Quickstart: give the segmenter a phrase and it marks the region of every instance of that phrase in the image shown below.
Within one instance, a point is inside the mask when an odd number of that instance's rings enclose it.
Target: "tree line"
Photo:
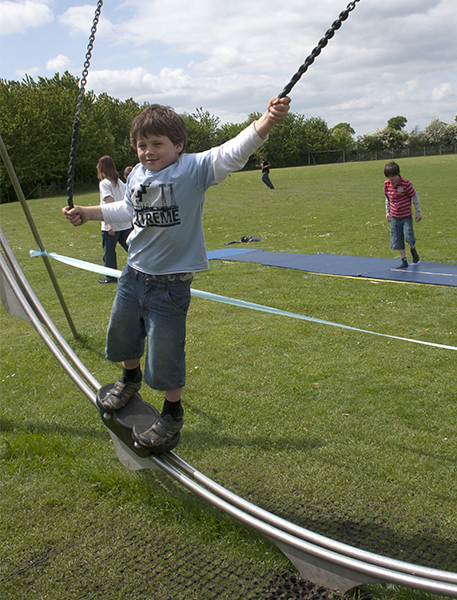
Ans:
[[[50,78],[39,77],[36,81],[27,75],[21,82],[0,79],[0,127],[1,135],[25,195],[32,195],[38,184],[56,184],[58,193],[65,193],[71,140],[80,83],[78,78],[66,72]],[[409,134],[405,130],[407,120],[403,117],[392,117],[384,129],[354,139],[355,133],[349,123],[341,123],[330,129],[321,117],[306,118],[298,113],[289,113],[285,120],[274,128],[262,150],[277,168],[308,164],[310,154],[340,150],[347,153],[376,151],[407,146],[413,147],[434,144],[457,144],[457,121],[448,125],[435,119],[422,131],[415,130]],[[75,189],[85,183],[96,184],[95,166],[102,155],[112,155],[120,174],[126,166],[136,164],[136,154],[129,144],[129,133],[132,120],[147,104],[140,105],[132,99],[121,101],[104,93],[97,95],[89,91],[85,95],[83,102],[75,171]],[[193,114],[182,113],[188,129],[187,152],[203,151],[229,140],[253,121],[260,117],[260,113],[250,113],[244,123],[221,124],[220,119],[199,107]],[[15,196],[5,168],[0,164],[1,202],[14,201]],[[258,160],[258,156],[253,156],[246,168],[253,168]]]

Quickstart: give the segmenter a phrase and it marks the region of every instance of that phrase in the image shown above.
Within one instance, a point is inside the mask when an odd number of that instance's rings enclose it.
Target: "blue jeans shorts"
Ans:
[[[414,235],[413,224],[413,219],[411,215],[410,217],[400,218],[391,217],[391,233],[390,248],[393,250],[405,250],[405,238],[410,248],[414,248],[416,243],[416,239]]]
[[[107,334],[106,349],[106,358],[114,363],[142,358],[146,346],[146,357],[144,369],[144,380],[152,388],[158,390],[174,390],[184,386],[186,373],[185,354],[186,319],[191,297],[190,287],[194,273],[183,273],[156,276],[142,273],[127,265],[124,269],[118,284],[118,289],[113,305]]]

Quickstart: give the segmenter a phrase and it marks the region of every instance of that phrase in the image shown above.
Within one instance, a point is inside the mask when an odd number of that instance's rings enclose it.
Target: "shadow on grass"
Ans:
[[[89,428],[81,428],[51,423],[33,421],[17,422],[1,418],[0,421],[0,433],[12,432],[48,434],[73,437],[78,437],[90,439],[95,439],[106,440],[106,434],[104,428],[97,430]]]
[[[102,343],[99,338],[94,338],[90,337],[86,334],[80,334],[80,337],[73,342],[77,345],[80,350],[84,350],[89,354],[97,356],[102,359],[106,360],[105,351],[105,341],[104,337]]]
[[[449,465],[454,466],[456,462],[455,456],[446,456],[442,454],[438,454],[437,452],[427,452],[422,449],[412,447],[402,444],[394,443],[390,443],[389,446],[393,448],[397,449],[399,455],[404,454],[408,452],[414,454],[419,457],[423,457],[431,459],[440,463],[449,463]]]
[[[455,551],[455,533],[445,527],[441,528],[425,517],[412,519],[405,513],[394,515],[380,510],[378,505],[372,505],[365,503],[362,510],[357,504],[358,491],[354,489],[354,497],[348,497],[345,506],[331,500],[333,493],[332,488],[328,490],[329,500],[323,503],[314,501],[312,482],[305,495],[297,490],[291,489],[288,495],[284,494],[282,489],[273,487],[260,478],[249,480],[248,488],[234,491],[256,505],[299,526],[329,538],[363,550],[391,558],[427,567],[457,572],[457,555]]]
[[[186,445],[198,448],[243,448],[250,447],[267,451],[279,451],[288,450],[305,451],[323,446],[322,442],[318,438],[302,437],[275,438],[262,436],[238,437],[215,433],[214,430],[196,431],[183,430],[183,435]],[[0,423],[0,432],[52,434],[53,435],[105,440],[108,429],[104,426],[97,430],[90,428],[73,427],[69,425],[32,421],[19,422],[1,418]]]
[[[290,506],[285,508],[277,507],[283,517],[295,523],[315,532],[364,550],[399,560],[427,567],[457,572],[457,558],[455,552],[455,539],[451,539],[447,533],[436,529],[426,521],[416,520],[413,524],[399,519],[388,520],[387,516],[374,514],[363,516],[345,515],[332,510],[325,513],[325,507],[314,508],[302,506],[294,508]]]
[[[389,515],[381,515],[367,507],[361,515],[351,514],[351,503],[349,498],[346,511],[334,505],[331,501],[317,506],[304,497],[300,503],[300,495],[292,489],[289,496],[276,497],[275,488],[265,488],[265,481],[250,478],[249,490],[231,489],[237,494],[270,512],[306,529],[352,546],[377,554],[427,567],[457,572],[457,556],[455,552],[455,541],[445,531],[441,531],[427,523],[425,519],[408,522],[399,517],[389,519]],[[174,481],[156,473],[152,474],[145,472],[146,477],[180,502],[183,513],[192,510],[198,512],[200,506],[212,511],[212,507],[207,505],[204,500],[191,496]],[[223,521],[230,522],[230,517],[223,516]],[[222,486],[228,482],[218,481]],[[312,497],[312,487],[310,493]]]
[[[198,449],[207,448],[223,449],[226,448],[252,448],[264,451],[281,451],[292,450],[300,452],[305,452],[315,448],[324,447],[322,441],[316,437],[312,439],[309,435],[305,436],[285,437],[262,436],[237,437],[224,434],[219,434],[212,431],[204,430],[206,431],[183,431],[183,438],[187,446],[191,446]]]

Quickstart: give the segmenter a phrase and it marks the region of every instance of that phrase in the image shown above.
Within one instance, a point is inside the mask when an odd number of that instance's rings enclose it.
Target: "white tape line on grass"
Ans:
[[[192,288],[191,293],[193,296],[236,306],[270,313],[293,318],[336,327],[369,334],[418,344],[428,346],[452,350],[457,350],[455,346],[434,343],[375,332],[311,317],[241,300],[236,299],[198,290]],[[99,273],[116,277],[120,277],[122,271],[107,268],[84,261],[63,256],[57,254],[37,251],[30,251],[30,256],[34,256],[46,255],[67,264],[83,269]]]
[[[30,257],[45,256],[53,258],[63,263],[82,269],[100,274],[120,278],[122,271],[105,267],[77,259],[60,255],[56,253],[52,253],[30,250]]]

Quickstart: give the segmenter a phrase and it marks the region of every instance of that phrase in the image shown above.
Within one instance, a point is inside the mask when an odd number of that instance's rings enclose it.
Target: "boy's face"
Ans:
[[[399,182],[400,178],[400,175],[391,175],[386,177],[391,181],[391,182],[394,186],[395,185]]]
[[[150,172],[158,172],[170,166],[178,160],[180,152],[183,150],[183,143],[175,144],[166,136],[158,136],[152,135],[147,137],[138,136],[136,145],[138,158],[142,165]]]

